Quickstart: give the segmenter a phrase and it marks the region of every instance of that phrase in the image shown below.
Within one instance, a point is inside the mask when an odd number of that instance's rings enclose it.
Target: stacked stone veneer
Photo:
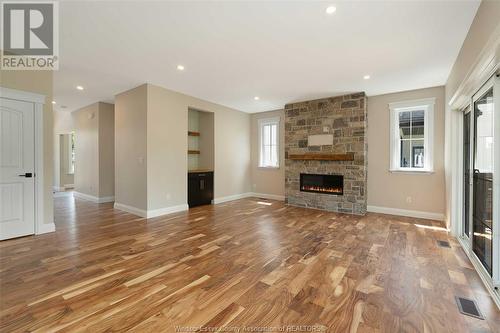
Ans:
[[[367,149],[366,136],[367,118],[365,93],[358,93],[348,95],[303,102],[285,105],[285,190],[286,202],[291,205],[306,207],[338,212],[357,214],[365,214],[367,207],[366,189],[367,179]],[[336,174],[344,176],[344,196],[305,192],[300,192],[300,173],[321,174]],[[289,154],[314,153],[347,153],[354,152],[354,161],[318,161],[292,160],[288,159]],[[315,134],[333,134],[333,145],[317,146],[308,146],[308,136]]]

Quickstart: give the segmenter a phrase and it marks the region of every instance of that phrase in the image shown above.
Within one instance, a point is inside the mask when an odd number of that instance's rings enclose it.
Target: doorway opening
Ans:
[[[58,134],[56,138],[54,157],[54,186],[53,191],[55,196],[60,196],[61,193],[70,192],[74,189],[74,179],[76,158],[75,145],[75,131],[68,133]]]

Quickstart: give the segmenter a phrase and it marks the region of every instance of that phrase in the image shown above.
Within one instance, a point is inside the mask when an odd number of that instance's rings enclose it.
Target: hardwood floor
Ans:
[[[112,331],[163,332],[188,331],[187,327],[235,327],[261,329],[293,325],[287,331],[294,331],[364,332],[500,332],[500,314],[460,247],[442,228],[439,222],[373,214],[362,217],[289,207],[280,202],[257,199],[244,199],[214,206],[198,207],[187,212],[147,220],[113,209],[111,204],[95,204],[67,197],[57,197],[55,215],[57,229],[55,233],[0,242],[0,270],[1,286],[0,315],[2,332],[24,331],[47,332]],[[454,295],[471,297],[477,301],[486,320],[481,320],[459,314]],[[449,240],[453,248],[438,248],[436,240]]]

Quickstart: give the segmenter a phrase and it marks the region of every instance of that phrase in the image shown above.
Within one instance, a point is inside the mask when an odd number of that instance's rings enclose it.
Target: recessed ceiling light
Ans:
[[[55,106],[56,102],[57,101],[52,101],[52,105],[53,103]]]
[[[182,71],[186,68],[182,65],[177,65],[177,69],[180,71]]]
[[[255,96],[254,99],[255,100],[260,100],[260,97],[259,96]]]
[[[370,79],[370,75],[365,75],[364,74],[363,79],[367,80]]]
[[[330,15],[336,12],[336,7],[334,6],[330,6],[326,8],[326,13]]]
[[[75,87],[77,88],[75,89],[80,90],[84,90],[84,87],[79,85]]]

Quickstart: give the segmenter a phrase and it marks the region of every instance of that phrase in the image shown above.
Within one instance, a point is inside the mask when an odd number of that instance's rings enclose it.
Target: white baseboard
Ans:
[[[64,189],[73,189],[75,187],[74,184],[64,184]]]
[[[102,197],[98,197],[86,194],[80,192],[74,191],[73,193],[74,197],[85,200],[90,201],[96,203],[101,203],[114,202],[114,196]]]
[[[131,206],[115,202],[114,205],[114,209],[115,209],[127,212],[132,214],[135,215],[146,218],[147,216],[147,211],[142,209],[141,209]]]
[[[367,211],[369,212],[386,214],[393,215],[403,216],[417,218],[436,220],[441,221],[445,220],[444,214],[440,213],[429,212],[410,210],[406,210],[402,209],[385,207],[373,206],[367,206]]]
[[[151,218],[160,216],[179,212],[183,211],[187,211],[189,208],[188,204],[184,204],[180,205],[168,207],[152,210],[148,210],[147,213],[147,218]]]
[[[141,209],[131,206],[115,202],[114,208],[120,210],[142,217],[147,218],[152,218],[161,216],[174,213],[183,211],[187,211],[189,208],[187,204],[180,205],[158,209],[152,210],[145,210]]]
[[[52,221],[52,223],[41,223],[37,225],[36,235],[38,235],[48,233],[55,232],[55,225]]]
[[[251,191],[246,193],[238,194],[234,195],[216,198],[213,201],[214,204],[218,204],[235,200],[251,197],[252,195]]]
[[[285,196],[283,195],[276,195],[272,194],[258,193],[253,192],[251,193],[250,193],[252,197],[262,198],[267,199],[280,201],[284,201],[285,200]]]
[[[113,196],[110,196],[106,197],[102,197],[98,198],[97,204],[98,203],[106,203],[113,202],[115,201],[115,197]]]
[[[96,203],[97,203],[98,198],[95,196],[90,195],[75,191],[74,190],[73,195],[74,197],[85,200],[90,201]]]
[[[274,200],[284,201],[286,197],[279,195],[261,193],[249,192],[245,192],[247,193],[243,193],[224,197],[215,198],[213,201],[214,204],[218,204],[222,203],[241,199],[245,198],[254,197],[267,199]]]

